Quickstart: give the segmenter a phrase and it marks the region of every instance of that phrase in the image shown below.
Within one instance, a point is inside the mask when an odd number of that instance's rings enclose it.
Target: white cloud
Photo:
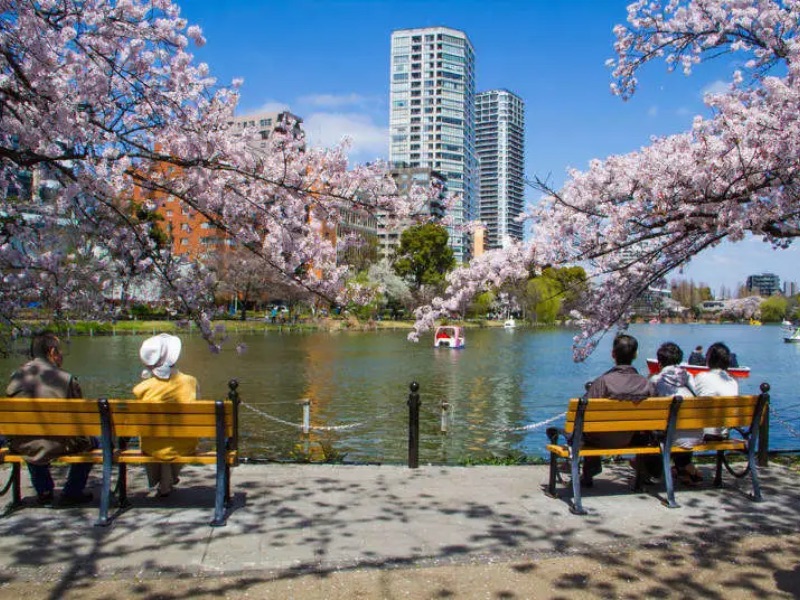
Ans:
[[[322,108],[339,108],[347,106],[364,106],[375,103],[375,100],[355,93],[341,95],[329,94],[323,94],[309,95],[298,98],[298,104]]]
[[[288,111],[290,110],[289,105],[283,102],[270,100],[257,107],[244,109],[240,106],[236,112],[237,116],[243,116],[265,112],[275,112]]]
[[[655,106],[655,105],[650,107],[647,111],[647,116],[653,118],[658,116],[659,110],[658,106]]]
[[[716,80],[703,88],[701,92],[701,96],[705,96],[707,94],[725,94],[729,92],[729,83],[725,81],[721,80]]]
[[[348,153],[351,160],[358,162],[364,162],[386,157],[388,153],[389,137],[388,127],[376,124],[370,116],[358,113],[335,113],[315,112],[304,117],[304,128],[311,144],[318,147],[330,147],[340,143],[347,136],[351,141],[351,146]]]

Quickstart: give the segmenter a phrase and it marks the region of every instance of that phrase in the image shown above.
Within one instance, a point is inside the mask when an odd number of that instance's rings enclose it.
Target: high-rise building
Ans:
[[[524,209],[524,141],[525,109],[523,99],[508,90],[492,90],[476,94],[476,150],[479,161],[480,185],[480,220],[486,227],[486,249],[506,247],[512,240],[522,241],[523,237],[523,225],[515,219]]]
[[[391,37],[390,128],[390,162],[396,167],[425,167],[439,172],[446,177],[448,192],[461,198],[448,210],[451,223],[449,227],[450,243],[457,261],[466,262],[471,257],[470,235],[461,227],[478,216],[478,176],[475,149],[475,59],[472,44],[464,32],[444,27],[395,30]]]
[[[748,276],[746,282],[746,288],[748,292],[755,292],[762,296],[770,296],[780,292],[781,288],[779,276],[771,273],[761,273],[763,274],[752,275]]]

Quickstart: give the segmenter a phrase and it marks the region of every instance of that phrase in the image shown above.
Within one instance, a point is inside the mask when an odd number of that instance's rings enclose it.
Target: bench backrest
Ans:
[[[628,401],[600,398],[589,399],[584,415],[583,432],[609,432],[663,430],[667,428],[672,397],[654,397],[647,398],[636,404]],[[570,400],[566,416],[565,431],[571,434],[574,430],[580,399],[574,398]]]
[[[740,396],[714,397],[685,397],[678,412],[676,429],[696,429],[712,427],[749,427],[752,422],[758,402],[759,396],[755,395],[744,395]]]
[[[109,404],[115,436],[130,437],[212,438],[216,436],[215,400],[200,400],[182,403],[160,402],[118,399],[109,399]],[[231,402],[224,402],[225,420],[225,437],[232,437],[234,432],[233,406]]]
[[[662,431],[667,428],[672,397],[652,397],[635,404],[633,402],[609,399],[589,399],[584,414],[583,432]],[[697,429],[719,427],[750,427],[758,402],[759,396],[755,395],[711,397],[684,397],[677,414],[676,429]],[[570,400],[566,417],[565,431],[571,434],[574,430],[580,399],[575,398]]]
[[[108,400],[113,428],[113,435],[128,437],[214,438],[216,434],[215,400],[201,400],[184,403],[169,403],[120,399]],[[102,433],[102,421],[97,399],[54,399],[0,398],[0,436],[91,436],[100,437]],[[224,402],[225,422],[225,436],[229,438],[234,435],[233,402]]]
[[[0,434],[7,436],[101,436],[101,420],[97,400],[83,399],[54,399],[0,398]]]

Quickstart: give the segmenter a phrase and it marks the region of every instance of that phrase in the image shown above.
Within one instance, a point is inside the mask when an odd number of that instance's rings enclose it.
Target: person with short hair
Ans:
[[[163,333],[144,340],[140,349],[140,358],[144,368],[142,375],[143,380],[133,388],[133,394],[137,399],[161,402],[190,402],[196,400],[199,394],[197,378],[178,371],[176,364],[180,356],[182,345],[179,337]],[[140,439],[142,453],[170,462],[179,456],[192,454],[196,451],[198,440],[187,438],[174,439],[159,437]],[[158,497],[166,497],[172,492],[174,485],[178,483],[182,465],[168,462],[145,465],[150,488],[157,488]]]
[[[672,342],[664,342],[657,351],[657,357],[660,368],[659,373],[652,376],[649,381],[654,385],[656,396],[671,396],[678,395],[686,397],[695,396],[695,384],[693,376],[680,366],[683,357],[683,353],[679,346]],[[689,485],[698,485],[702,480],[702,476],[692,462],[692,452],[673,454],[673,462],[675,466],[675,475],[680,482]],[[677,447],[690,448],[702,442],[703,430],[679,430],[673,443]]]
[[[703,352],[703,347],[699,344],[695,349],[690,355],[687,361],[689,365],[700,366],[705,365],[705,356]]]
[[[614,338],[611,355],[615,362],[615,366],[592,382],[587,392],[587,398],[606,398],[624,401],[638,402],[653,395],[653,389],[648,379],[640,375],[632,363],[638,353],[638,342],[632,335],[620,334]],[[631,445],[637,432],[585,433],[583,441],[586,446],[605,448],[622,447]],[[601,457],[584,457],[583,473],[581,479],[582,486],[589,487],[593,486],[593,477],[602,471]]]
[[[71,399],[82,398],[82,391],[76,377],[62,369],[63,357],[59,338],[54,333],[45,333],[34,336],[31,341],[30,354],[31,359],[13,373],[6,390],[6,396],[22,398],[58,398]],[[54,483],[50,468],[50,462],[62,456],[89,451],[99,446],[95,438],[78,436],[72,437],[52,437],[36,438],[26,437],[10,437],[9,444],[11,451],[25,458],[32,484],[37,494],[37,502],[41,505],[51,505],[54,500]],[[63,506],[79,505],[93,501],[93,494],[84,490],[92,467],[91,463],[71,464],[59,502]]]

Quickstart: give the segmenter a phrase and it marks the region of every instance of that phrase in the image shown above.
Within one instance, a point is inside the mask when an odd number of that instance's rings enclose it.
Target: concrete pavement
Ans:
[[[207,525],[213,513],[213,468],[186,467],[180,485],[169,499],[156,499],[146,490],[143,470],[132,469],[129,477],[132,508],[118,515],[111,528],[94,527],[97,503],[85,508],[54,509],[27,507],[0,519],[0,583],[49,581],[52,598],[79,582],[102,578],[249,576],[289,578],[308,573],[336,573],[344,570],[416,568],[488,564],[500,561],[545,559],[552,556],[595,555],[657,547],[669,541],[687,544],[724,540],[727,544],[748,535],[778,535],[795,531],[800,515],[800,476],[778,464],[761,471],[765,502],[753,503],[748,497],[749,479],[739,481],[727,476],[725,490],[711,487],[711,465],[700,465],[707,480],[698,488],[677,490],[678,509],[666,509],[657,498],[664,493],[656,486],[641,494],[630,491],[630,468],[622,465],[609,466],[583,498],[589,516],[571,515],[566,501],[544,496],[548,467],[421,467],[270,464],[240,466],[233,471],[233,508],[226,527],[212,528]],[[89,484],[99,493],[98,471]],[[32,503],[33,493],[28,487],[26,500]]]

